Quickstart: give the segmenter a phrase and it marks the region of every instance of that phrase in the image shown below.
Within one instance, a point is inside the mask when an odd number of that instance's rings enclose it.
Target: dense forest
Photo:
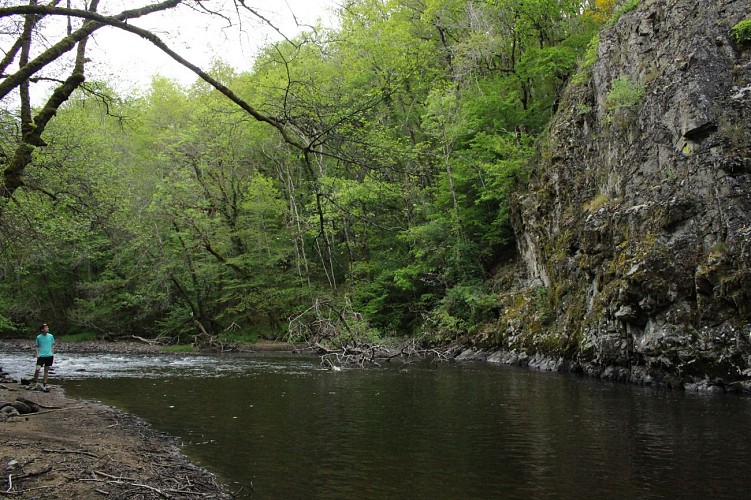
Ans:
[[[517,252],[508,208],[534,171],[537,145],[558,105],[565,85],[583,76],[596,53],[598,30],[638,3],[604,0],[346,0],[341,6],[336,29],[315,28],[265,47],[245,72],[218,61],[187,86],[156,76],[149,87],[121,96],[110,82],[85,78],[86,39],[96,26],[122,30],[127,14],[87,18],[80,12],[96,12],[96,0],[68,18],[70,73],[40,105],[27,97],[36,73],[24,71],[51,42],[42,36],[46,17],[71,13],[76,7],[37,6],[37,2],[0,2],[2,56],[0,160],[4,173],[0,211],[0,333],[15,336],[46,320],[60,333],[89,333],[101,338],[136,335],[188,343],[198,335],[299,340],[314,335],[346,334],[375,340],[395,336],[418,336],[428,342],[443,342],[471,335],[499,313],[497,270]]]

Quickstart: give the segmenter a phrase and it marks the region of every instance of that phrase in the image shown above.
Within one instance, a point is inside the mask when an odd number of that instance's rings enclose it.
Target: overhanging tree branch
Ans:
[[[128,24],[125,20],[141,16],[159,10],[167,9],[180,4],[182,0],[170,0],[163,3],[129,11],[125,11],[115,16],[106,16],[84,10],[45,6],[23,6],[0,8],[0,18],[15,15],[29,14],[67,16],[83,18],[94,22],[81,28],[39,56],[6,80],[0,84],[0,99],[40,69],[72,48],[76,42],[105,25],[111,26],[137,35],[150,42],[171,58],[191,71],[249,114],[258,121],[266,123],[276,128],[288,144],[303,151],[309,150],[310,146],[294,138],[281,121],[260,112],[238,96],[233,91],[201,69],[181,56],[164,43],[158,36],[147,30]]]
[[[7,77],[0,85],[0,100],[8,95],[12,90],[26,82],[34,74],[73,48],[77,43],[91,34],[98,29],[113,22],[118,22],[127,26],[124,21],[137,18],[157,11],[164,10],[177,6],[183,0],[168,0],[161,3],[147,6],[139,9],[127,10],[110,17],[84,10],[63,8],[54,6],[48,6],[30,5],[0,8],[0,18],[16,15],[36,15],[43,16],[47,15],[70,16],[83,18],[98,22],[86,23],[79,29],[64,38],[31,61],[19,68],[17,72]]]
[[[32,121],[29,91],[29,80],[24,80],[19,87],[21,102],[21,123],[22,137],[14,156],[3,171],[2,197],[9,198],[17,188],[23,185],[22,176],[25,169],[32,161],[33,146],[45,146],[41,136],[49,121],[56,113],[59,108],[85,79],[84,72],[86,43],[88,38],[84,37],[78,44],[76,59],[72,73],[60,86],[56,88],[42,109]],[[41,17],[40,15],[27,15],[21,37],[25,41],[21,45],[21,50],[19,61],[21,67],[28,65],[28,55],[31,44],[31,31]],[[92,0],[89,8],[93,11],[97,9],[99,0]],[[36,6],[36,0],[29,3]]]
[[[287,144],[307,154],[313,150],[313,145],[308,141],[296,138],[292,128],[279,119],[262,113],[238,96],[226,86],[173,50],[155,34],[148,30],[131,25],[126,22],[152,13],[171,9],[184,3],[184,0],[168,0],[136,9],[126,10],[112,16],[101,15],[95,11],[98,0],[93,0],[88,10],[58,7],[58,0],[46,5],[38,5],[35,0],[26,5],[0,8],[0,18],[15,16],[25,16],[25,30],[0,63],[6,69],[20,52],[18,71],[10,75],[0,75],[0,100],[15,89],[19,89],[22,105],[22,137],[14,156],[3,169],[3,184],[0,188],[2,197],[9,198],[17,188],[23,185],[22,177],[26,167],[31,163],[34,146],[45,146],[41,136],[47,124],[60,107],[85,80],[83,69],[85,42],[92,33],[105,26],[110,26],[136,35],[148,41],[181,65],[187,68],[222,94],[256,120],[270,125],[276,129]],[[28,87],[33,75],[74,48],[78,44],[79,48],[72,74],[54,92],[32,123]],[[29,61],[29,48],[31,41],[31,30],[38,20],[45,16],[57,16],[81,18],[85,20],[81,27],[73,32],[69,29],[66,36],[33,59]],[[203,7],[200,0],[195,1],[199,7]]]

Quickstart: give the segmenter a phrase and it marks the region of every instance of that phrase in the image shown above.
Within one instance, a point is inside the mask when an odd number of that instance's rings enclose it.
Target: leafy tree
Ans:
[[[515,248],[509,217],[509,198],[526,183],[529,160],[567,82],[610,4],[569,0],[350,0],[342,4],[339,29],[317,29],[264,48],[251,70],[240,74],[219,61],[207,71],[194,67],[153,35],[121,21],[131,14],[107,14],[35,4],[0,8],[0,19],[34,21],[36,15],[77,15],[79,29],[94,21],[141,35],[197,73],[196,83],[188,88],[158,77],[144,93],[118,98],[102,83],[85,81],[55,104],[56,118],[32,130],[38,112],[27,103],[23,116],[8,108],[0,118],[5,170],[22,182],[5,190],[0,221],[4,237],[0,244],[0,329],[14,328],[44,314],[71,328],[83,328],[104,334],[145,333],[184,342],[237,329],[268,336],[281,336],[290,317],[302,318],[311,305],[326,303],[331,311],[348,311],[368,333],[366,322],[388,334],[429,333],[433,341],[446,341],[472,332],[498,312],[488,278]],[[21,170],[9,167],[22,152],[26,156]],[[200,6],[200,2],[162,2],[159,8],[174,4]],[[240,1],[239,13],[255,15]],[[46,144],[36,146],[34,134]]]

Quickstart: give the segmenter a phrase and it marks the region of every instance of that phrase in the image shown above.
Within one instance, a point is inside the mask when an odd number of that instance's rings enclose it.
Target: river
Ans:
[[[216,473],[244,498],[357,499],[631,498],[744,498],[751,489],[751,398],[732,395],[708,396],[593,380],[565,374],[547,373],[483,363],[435,363],[389,364],[380,368],[325,370],[315,357],[272,354],[206,356],[178,355],[146,356],[66,354],[58,357],[51,383],[62,385],[69,396],[97,400],[140,416],[159,430],[180,437],[185,455]],[[15,377],[27,374],[29,355],[10,354],[0,359],[0,364]]]

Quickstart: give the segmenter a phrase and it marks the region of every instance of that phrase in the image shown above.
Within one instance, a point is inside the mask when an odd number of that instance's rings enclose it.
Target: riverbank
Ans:
[[[155,431],[144,421],[126,413],[94,402],[68,399],[60,388],[52,385],[49,392],[30,390],[18,383],[2,383],[0,387],[0,401],[13,402],[19,398],[36,403],[40,411],[10,418],[0,422],[0,465],[2,472],[0,495],[12,498],[34,498],[57,499],[82,498],[148,499],[155,498],[200,498],[223,499],[233,498],[210,472],[193,464],[183,456],[175,438]]]
[[[606,381],[659,387],[699,394],[722,394],[727,393],[751,396],[751,369],[739,370],[737,376],[733,379],[718,377],[685,375],[681,377],[663,370],[644,366],[603,366],[592,363],[586,363],[538,354],[531,356],[523,352],[500,350],[489,350],[466,348],[453,352],[451,356],[455,362],[487,362],[535,370],[577,374]]]
[[[31,390],[17,380],[0,382],[0,406],[16,402],[19,398],[34,403],[38,411],[4,419],[0,416],[0,465],[3,473],[0,482],[0,497],[60,499],[104,497],[118,499],[184,498],[229,499],[234,497],[226,485],[222,485],[212,473],[190,462],[181,452],[176,438],[153,430],[147,422],[125,412],[94,402],[68,398],[60,387],[50,383],[50,392]],[[160,345],[135,339],[123,341],[61,342],[57,345],[58,353],[164,354]],[[2,339],[0,343],[0,352],[29,352],[31,367],[34,354],[33,339]],[[260,342],[239,350],[248,351],[295,351],[299,346],[276,342]]]
[[[184,498],[229,499],[234,497],[226,486],[221,484],[212,473],[190,462],[181,452],[176,438],[153,430],[147,422],[125,412],[94,402],[68,398],[60,387],[50,383],[50,392],[31,390],[17,381],[3,381],[0,385],[0,406],[22,399],[36,404],[38,411],[0,420],[0,497],[60,499],[79,498],[148,499],[165,498],[180,499]],[[160,346],[137,341],[129,342],[85,342],[60,345],[60,352],[99,352],[131,354],[162,352]],[[33,342],[21,339],[0,341],[0,351],[29,352],[33,358]]]
[[[56,343],[56,350],[60,353],[73,352],[78,353],[143,354],[165,353],[164,346],[155,342],[148,342],[140,340],[97,341],[65,342],[64,338]],[[259,341],[254,343],[235,346],[232,350],[238,352],[296,352],[305,350],[307,346],[302,344],[298,345],[275,341]],[[30,351],[33,356],[34,346],[34,339],[0,339],[0,351],[17,352]],[[181,351],[180,354],[188,354],[192,351]],[[196,353],[201,351],[196,349]]]

